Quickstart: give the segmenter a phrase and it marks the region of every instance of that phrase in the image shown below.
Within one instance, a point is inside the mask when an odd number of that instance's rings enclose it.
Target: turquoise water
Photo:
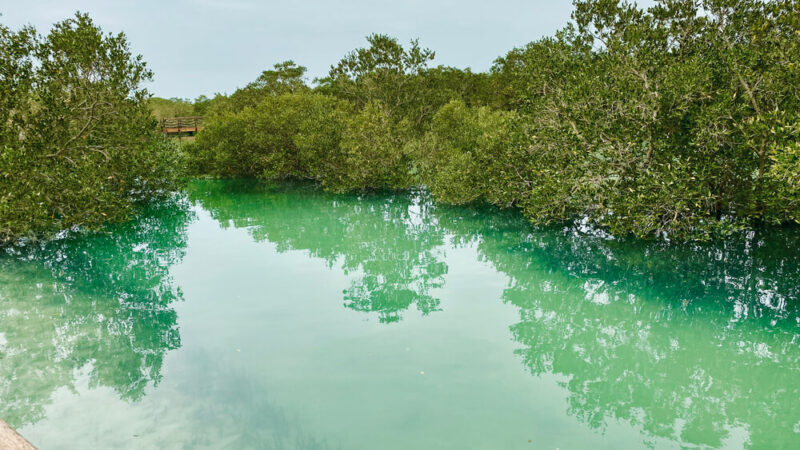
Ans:
[[[93,235],[70,234],[39,248],[27,248],[0,256],[0,415],[40,448],[341,448],[345,449],[468,448],[800,448],[800,232],[795,228],[763,230],[715,244],[670,245],[619,240],[579,226],[533,230],[517,215],[490,210],[434,206],[425,194],[334,196],[305,185],[270,186],[246,181],[196,181],[185,196],[148,208],[139,219]]]

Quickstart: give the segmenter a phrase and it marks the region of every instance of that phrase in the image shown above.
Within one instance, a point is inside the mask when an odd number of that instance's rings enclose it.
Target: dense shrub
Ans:
[[[407,50],[397,40],[386,35],[374,34],[367,37],[370,46],[366,48],[359,48],[349,53],[331,68],[328,78],[321,80],[320,91],[350,101],[360,110],[370,105],[380,104],[386,114],[394,121],[405,119],[419,126],[425,119],[425,112],[431,115],[436,111],[424,108],[426,100],[422,90],[423,84],[420,74],[424,72],[428,62],[434,58],[434,52],[420,47],[417,41],[413,41]]]
[[[195,145],[189,147],[192,169],[196,172],[224,176],[241,176],[271,178],[307,178],[325,182],[333,180],[344,170],[342,152],[339,145],[347,116],[348,104],[332,97],[306,92],[294,94],[267,95],[254,107],[246,106],[240,111],[223,110],[208,118],[206,130],[199,134]]]
[[[216,118],[201,135],[193,155],[204,155],[210,174],[312,178],[334,191],[400,188],[423,184],[441,201],[456,203],[485,201],[504,207],[518,207],[535,223],[582,220],[620,235],[682,239],[705,239],[763,222],[778,224],[798,220],[798,132],[794,125],[800,115],[800,4],[795,0],[661,0],[647,10],[616,0],[576,0],[572,23],[553,36],[513,50],[497,61],[488,75],[444,67],[427,68],[434,54],[414,41],[407,48],[385,35],[369,35],[369,46],[349,52],[313,90],[303,82],[304,69],[290,62],[277,65],[254,83],[216,102]],[[319,122],[326,131],[315,146],[300,125]],[[334,112],[327,116],[305,103],[323,105],[329,102]],[[299,141],[309,147],[300,158]]]
[[[422,169],[422,182],[429,187],[436,198],[448,203],[461,204],[472,202],[481,199],[495,204],[509,206],[518,202],[519,196],[524,190],[518,170],[524,165],[528,148],[527,139],[517,114],[513,112],[497,111],[485,107],[469,108],[461,101],[454,101],[441,108],[433,118],[429,131],[416,147],[416,154]]]
[[[788,214],[767,206],[785,193],[783,183],[799,174],[790,172],[779,175],[784,182],[770,183],[773,161],[782,161],[781,149],[790,149],[776,127],[800,113],[800,67],[795,62],[800,60],[800,5],[795,1],[720,0],[659,2],[647,11],[626,3],[589,0],[575,2],[574,24],[555,36],[512,51],[494,66],[508,107],[520,110],[534,133],[534,171],[527,175],[534,189],[523,207],[530,217],[542,221],[585,217],[618,233],[699,237],[725,232],[753,220],[784,221]]]
[[[146,102],[148,95],[139,85],[152,77],[141,58],[132,56],[124,34],[104,35],[86,15],[78,14],[73,18],[58,23],[45,38],[41,38],[29,27],[16,32],[0,27],[0,135],[0,243],[6,243],[18,237],[39,237],[66,228],[77,226],[95,228],[108,221],[120,220],[128,216],[137,202],[174,189],[180,179],[179,153],[160,137]]]
[[[344,158],[344,171],[340,177],[341,183],[326,183],[334,190],[340,192],[351,190],[382,189],[396,189],[409,188],[413,183],[412,172],[412,157],[406,146],[411,138],[411,126],[405,119],[397,122],[392,119],[390,110],[379,101],[371,101],[360,112],[350,118],[347,122],[340,145]]]
[[[769,151],[770,165],[765,176],[769,194],[765,200],[765,206],[772,223],[779,223],[793,221],[800,223],[800,122],[792,126],[782,127],[778,130],[784,133],[785,139],[783,143],[775,146]]]

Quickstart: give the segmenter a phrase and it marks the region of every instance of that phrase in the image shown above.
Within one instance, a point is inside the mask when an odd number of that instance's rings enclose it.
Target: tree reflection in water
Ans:
[[[436,212],[439,223],[461,242],[477,242],[482,256],[510,278],[503,300],[519,308],[521,321],[510,328],[514,338],[523,346],[518,353],[533,375],[551,373],[565,375],[564,387],[569,390],[568,411],[592,427],[602,429],[609,420],[616,419],[639,425],[649,437],[668,438],[682,445],[721,446],[735,428],[745,430],[751,448],[797,448],[800,444],[800,319],[798,304],[800,291],[800,233],[797,228],[762,230],[716,243],[673,245],[611,239],[600,233],[574,227],[523,232],[525,226],[518,217],[458,208],[440,208]]]
[[[364,272],[344,294],[346,307],[378,314],[383,322],[399,321],[400,313],[413,304],[424,313],[438,309],[439,302],[429,291],[442,285],[445,273],[444,250],[448,245],[476,245],[480,256],[509,278],[502,300],[518,308],[520,321],[511,326],[512,337],[522,346],[517,352],[532,375],[562,374],[568,395],[568,412],[593,428],[602,430],[610,420],[621,420],[641,428],[648,439],[666,438],[681,445],[720,447],[740,429],[752,448],[800,447],[800,312],[798,308],[800,269],[800,231],[796,228],[766,229],[714,243],[671,244],[617,239],[580,227],[532,229],[519,215],[491,210],[432,206],[426,196],[331,196],[309,187],[259,185],[255,183],[204,182],[196,184],[191,195],[224,227],[247,228],[255,240],[275,242],[279,250],[304,250],[333,266],[340,263],[345,272]]]
[[[439,309],[439,300],[430,295],[430,290],[442,286],[447,267],[443,262],[443,234],[433,221],[429,210],[433,207],[424,194],[407,195],[341,196],[327,194],[312,186],[293,184],[267,185],[253,181],[205,181],[193,183],[189,198],[196,201],[224,227],[247,228],[254,240],[276,243],[278,251],[305,250],[313,257],[324,259],[330,267],[340,265],[345,274],[359,274],[343,294],[345,306],[354,310],[378,314],[379,320],[384,323],[400,321],[401,313],[413,305],[424,315]]]
[[[202,181],[191,184],[189,198],[208,211],[222,227],[244,228],[257,241],[273,242],[279,251],[300,250],[354,276],[342,297],[345,307],[378,315],[382,322],[395,322],[412,306],[425,314],[441,309],[434,290],[442,286],[448,270],[444,256],[448,247],[474,245],[480,256],[509,279],[501,298],[519,310],[519,319],[510,329],[525,367],[534,375],[559,374],[568,395],[567,411],[592,428],[601,430],[612,421],[625,421],[643,430],[647,440],[667,439],[683,446],[721,446],[734,434],[745,434],[751,448],[800,448],[800,282],[800,231],[796,228],[761,230],[721,242],[678,245],[612,239],[579,226],[532,230],[520,216],[491,210],[433,207],[426,195],[333,196],[306,185],[267,186],[253,182]],[[182,296],[169,277],[169,267],[182,258],[186,243],[186,228],[192,217],[186,200],[155,206],[139,220],[112,228],[108,234],[67,237],[38,248],[0,258],[0,415],[17,427],[40,419],[56,388],[74,389],[76,370],[87,371],[90,386],[111,386],[123,399],[138,400],[148,386],[159,383],[164,354],[180,346],[176,315],[171,305]]]
[[[138,400],[144,395],[146,386],[159,383],[163,359],[167,352],[181,346],[176,314],[170,305],[181,298],[181,291],[174,286],[169,275],[169,268],[184,256],[187,227],[193,216],[185,198],[174,198],[162,203],[148,206],[138,218],[128,223],[112,226],[102,233],[75,233],[40,246],[31,245],[0,255],[0,403],[0,415],[16,428],[42,419],[55,390],[64,387],[74,391],[76,371],[88,367],[89,387],[107,386],[116,391],[123,400]]]

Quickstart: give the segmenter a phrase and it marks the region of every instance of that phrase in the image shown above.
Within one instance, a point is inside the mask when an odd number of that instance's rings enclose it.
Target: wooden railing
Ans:
[[[166,135],[172,134],[176,134],[180,135],[185,133],[192,135],[203,129],[203,118],[198,116],[196,117],[178,117],[161,119],[160,124],[161,131]]]

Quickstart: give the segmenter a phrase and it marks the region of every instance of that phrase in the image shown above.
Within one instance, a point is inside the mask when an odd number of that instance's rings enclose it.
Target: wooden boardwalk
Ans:
[[[14,430],[4,421],[0,418],[0,449],[7,450],[36,450],[36,448]]]
[[[162,119],[160,122],[160,126],[161,132],[165,135],[176,135],[180,136],[186,134],[192,136],[203,129],[203,118],[198,116],[196,117],[181,117]]]

